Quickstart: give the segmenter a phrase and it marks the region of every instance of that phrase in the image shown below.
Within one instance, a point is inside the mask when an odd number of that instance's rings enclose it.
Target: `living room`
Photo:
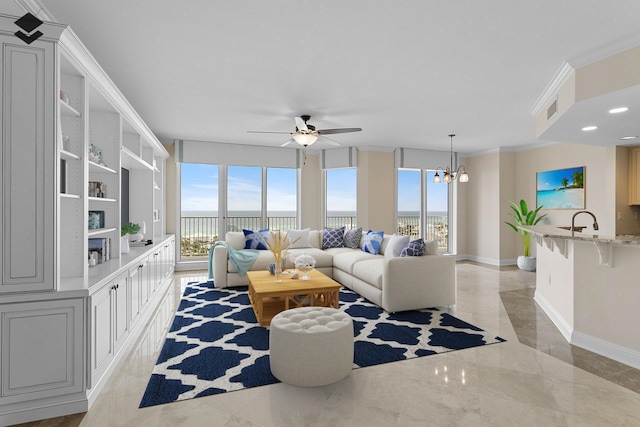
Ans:
[[[535,289],[535,273],[516,270],[514,264],[521,251],[519,236],[503,223],[510,220],[509,201],[525,199],[532,205],[537,199],[537,173],[579,166],[586,168],[585,207],[596,215],[603,235],[640,234],[637,206],[628,204],[633,140],[620,142],[620,137],[637,135],[637,65],[636,5],[598,2],[586,7],[576,1],[561,6],[548,2],[553,18],[531,6],[520,12],[499,3],[393,7],[389,4],[312,6],[303,2],[286,2],[281,7],[249,5],[217,7],[201,4],[187,6],[157,5],[157,18],[134,30],[140,16],[156,16],[144,5],[61,2],[45,6],[61,25],[68,23],[163,145],[147,163],[157,158],[164,181],[160,203],[143,215],[155,241],[166,234],[176,236],[176,272],[163,309],[149,318],[135,343],[108,368],[111,373],[88,413],[65,420],[71,425],[175,423],[217,420],[219,425],[324,425],[355,425],[366,419],[370,425],[419,425],[430,420],[439,425],[508,425],[525,412],[533,424],[564,425],[573,421],[595,424],[638,421],[637,375],[632,367],[603,368],[598,374],[556,355],[541,331],[537,350],[526,346],[503,293]],[[325,170],[353,167],[356,176],[355,223],[365,229],[398,232],[398,170],[433,171],[463,164],[470,181],[439,185],[449,188],[447,252],[457,259],[457,302],[450,313],[506,338],[507,343],[352,371],[347,381],[324,388],[299,390],[279,384],[141,409],[137,407],[186,282],[206,279],[205,263],[180,259],[180,167],[187,164],[275,167],[285,161],[297,174],[296,227],[317,230],[326,225]],[[291,135],[253,135],[248,130],[294,133],[294,118],[305,114],[318,129],[360,126],[363,131],[330,136],[340,148],[320,139],[312,147],[295,144],[280,148]],[[597,108],[614,102],[630,106],[629,114],[616,117],[618,134],[602,124],[596,142],[577,127],[585,117],[605,123],[607,110]],[[206,40],[209,46],[195,51],[216,61],[194,60],[193,51],[173,45],[181,32],[191,32],[185,39]],[[569,226],[576,209],[546,209],[545,225]],[[38,12],[39,3],[6,1],[1,12],[15,17]],[[422,398],[384,401],[383,388],[399,390],[410,386]],[[474,39],[481,27],[496,27],[500,14],[517,22]],[[465,372],[470,381],[447,384],[442,371]],[[619,414],[598,403],[585,389],[609,396]],[[457,32],[463,35],[445,47],[411,40],[447,39]],[[482,62],[479,52],[503,38],[513,40],[487,52]],[[153,82],[146,67],[170,69]],[[112,25],[99,26],[95,19],[123,23],[119,35]],[[369,18],[371,25],[347,25],[362,14]],[[126,133],[137,131],[135,118],[122,125]],[[423,82],[443,80],[448,73],[453,83],[430,86]],[[170,64],[163,64],[161,51],[175,52]],[[530,296],[528,302],[540,326],[543,321]],[[155,208],[161,212],[161,229],[155,229]],[[424,395],[431,386],[441,391],[441,397]],[[548,402],[540,396],[556,386],[556,392]],[[331,33],[331,17],[342,14],[342,18]],[[612,380],[614,376],[629,377],[631,385]],[[549,108],[557,98],[557,113],[549,115]],[[538,43],[548,48],[546,53],[531,48]],[[344,71],[345,80],[335,79],[337,69]],[[243,51],[243,59],[231,55],[231,50]],[[579,351],[565,343],[562,352]],[[288,412],[293,401],[300,410]],[[553,35],[538,34],[553,27]],[[631,77],[616,74],[625,69]],[[262,78],[250,73],[263,70]],[[552,41],[564,38],[565,46]],[[326,415],[334,407],[336,417]]]

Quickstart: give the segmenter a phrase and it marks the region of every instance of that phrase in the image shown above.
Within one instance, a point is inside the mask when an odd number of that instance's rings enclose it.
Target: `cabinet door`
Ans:
[[[139,266],[136,266],[129,269],[129,291],[131,296],[130,299],[130,323],[132,327],[137,321],[140,315],[141,311],[141,284],[139,278]]]
[[[1,382],[0,405],[82,392],[84,387],[85,315],[86,309],[83,298],[7,304],[0,304],[1,333],[0,352]]]
[[[640,205],[640,147],[635,147],[630,149],[629,164],[629,205]]]
[[[128,297],[129,278],[127,272],[114,280],[112,287],[112,293],[114,297],[114,335],[114,347],[116,351],[120,348],[125,339],[129,333],[129,320],[127,303]]]
[[[93,382],[94,384],[114,357],[113,338],[113,323],[112,318],[113,308],[112,287],[114,282],[108,282],[110,283],[91,296],[91,359],[91,367]]]
[[[56,224],[57,176],[54,107],[55,80],[53,43],[37,41],[30,45],[22,44],[18,38],[11,36],[0,36],[2,77],[0,88],[0,102],[2,126],[2,149],[0,153],[0,223],[4,229],[0,245],[0,255],[2,274],[0,292],[20,292],[56,289],[56,255],[55,248]]]
[[[162,248],[157,248],[152,255],[153,269],[152,292],[155,292],[158,288],[162,278],[162,258],[163,260]]]
[[[150,296],[149,291],[149,263],[148,259],[144,259],[139,265],[139,273],[138,273],[140,284],[141,293],[140,294],[141,307],[144,308],[148,301]]]

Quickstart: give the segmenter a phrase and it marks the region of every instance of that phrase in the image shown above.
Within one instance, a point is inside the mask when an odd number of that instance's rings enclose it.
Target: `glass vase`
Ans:
[[[282,268],[281,264],[276,264],[275,271],[275,281],[278,282],[282,282]]]

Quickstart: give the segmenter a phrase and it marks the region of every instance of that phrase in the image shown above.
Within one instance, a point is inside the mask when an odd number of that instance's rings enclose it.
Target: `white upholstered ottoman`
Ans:
[[[270,365],[272,373],[276,378],[285,383],[298,386],[322,386],[336,382],[346,377],[352,371],[354,348],[354,332],[351,316],[337,309],[325,307],[302,307],[279,312],[270,322]]]

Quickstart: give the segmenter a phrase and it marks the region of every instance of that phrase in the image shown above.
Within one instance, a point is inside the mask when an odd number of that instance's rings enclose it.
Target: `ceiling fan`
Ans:
[[[319,138],[321,138],[331,145],[340,145],[339,143],[325,136],[327,134],[336,134],[362,131],[362,128],[346,128],[330,129],[316,130],[316,127],[306,122],[312,118],[308,115],[302,115],[299,117],[295,117],[296,128],[295,132],[281,132],[259,131],[247,131],[250,133],[264,133],[287,134],[292,135],[292,138],[281,145],[283,147],[288,145],[292,142],[296,142],[304,147],[307,147],[313,144]]]

